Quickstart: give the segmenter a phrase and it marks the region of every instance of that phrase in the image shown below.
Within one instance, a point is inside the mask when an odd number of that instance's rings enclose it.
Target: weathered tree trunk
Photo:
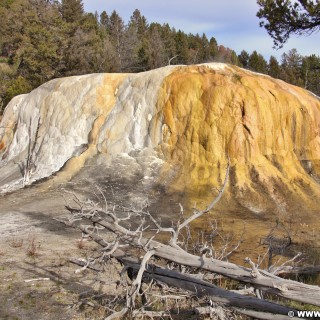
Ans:
[[[238,312],[248,315],[248,310],[250,310],[252,315],[260,319],[267,319],[274,320],[275,314],[279,315],[279,319],[287,319],[288,312],[296,310],[253,297],[246,296],[225,290],[207,282],[195,278],[187,274],[183,274],[176,271],[164,269],[153,265],[149,265],[144,272],[144,277],[162,282],[168,285],[195,293],[200,297],[209,296],[211,300],[216,303],[221,303],[232,308],[236,308]],[[133,269],[137,273],[140,268],[140,264],[137,260],[134,264],[133,262],[134,259],[126,257],[124,253],[116,251],[113,255],[117,260]]]
[[[301,302],[320,306],[320,287],[306,284],[295,281],[284,279],[262,270],[258,270],[258,272],[254,272],[250,269],[231,263],[210,258],[201,257],[190,254],[178,247],[163,244],[157,241],[144,238],[139,236],[119,225],[107,221],[103,219],[93,217],[91,220],[94,224],[100,225],[119,236],[123,242],[128,243],[134,247],[143,248],[148,247],[148,250],[155,250],[155,256],[186,266],[198,268],[222,275],[232,279],[244,282],[249,283],[258,289],[281,297]]]
[[[190,275],[171,270],[165,269],[155,265],[149,264],[144,271],[143,277],[144,281],[156,280],[170,286],[196,293],[198,297],[208,296],[214,303],[220,303],[232,308],[238,312],[247,315],[253,316],[260,319],[266,319],[270,320],[279,319],[288,320],[288,312],[294,312],[296,315],[296,310],[278,304],[252,297],[243,295],[220,288],[212,284],[202,280],[200,280]],[[118,248],[112,253],[112,257],[116,258],[120,263],[126,266],[127,270],[131,269],[131,273],[136,274],[138,273],[141,267],[140,261],[136,257],[130,256]],[[105,246],[105,242],[103,238],[95,234],[90,234],[90,235],[94,241],[102,246]],[[82,262],[71,259],[70,261],[77,264],[84,265]],[[79,227],[85,233],[89,232],[83,227]]]
[[[245,261],[250,264],[251,269],[231,263],[206,257],[205,254],[210,248],[203,248],[201,256],[193,255],[182,249],[178,244],[178,239],[181,234],[181,230],[188,227],[192,221],[198,218],[205,213],[209,212],[220,199],[226,186],[230,167],[228,162],[225,180],[217,197],[202,211],[195,209],[192,215],[183,221],[179,221],[176,227],[164,228],[146,211],[127,210],[128,216],[124,218],[120,218],[116,215],[114,206],[110,209],[102,191],[99,189],[105,201],[103,208],[97,203],[91,201],[83,202],[77,199],[80,209],[66,207],[72,214],[71,223],[85,219],[90,221],[90,227],[79,226],[79,228],[96,242],[103,247],[103,256],[113,256],[137,274],[135,279],[132,283],[130,291],[127,297],[127,306],[120,312],[125,312],[135,307],[135,298],[140,289],[143,278],[151,278],[165,283],[169,285],[193,292],[199,296],[210,296],[211,300],[218,303],[222,303],[244,314],[263,319],[287,319],[288,313],[292,315],[296,311],[275,303],[225,290],[195,277],[175,271],[147,264],[152,257],[157,257],[176,264],[207,271],[224,276],[228,278],[243,282],[248,283],[256,289],[257,297],[261,297],[261,291],[281,297],[301,302],[320,306],[320,287],[283,279],[266,271],[258,269],[250,259],[246,257]],[[150,239],[145,237],[145,232],[149,227],[145,227],[146,219],[156,226],[155,232],[166,232],[172,235],[167,245],[155,240],[153,235]],[[119,249],[121,245],[127,245],[131,247],[141,249],[146,253],[141,261],[136,258],[126,256],[124,252]],[[132,231],[124,226],[125,221],[132,219],[132,217],[140,219],[140,224],[136,230]],[[114,241],[108,241],[106,233],[104,234],[105,238],[101,237],[102,231],[110,231],[114,237]],[[183,210],[181,205],[181,214]]]

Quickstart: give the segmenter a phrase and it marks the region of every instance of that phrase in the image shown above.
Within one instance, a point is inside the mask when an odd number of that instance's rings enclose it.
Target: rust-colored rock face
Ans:
[[[2,190],[9,190],[13,185],[17,186],[22,178],[19,164],[25,163],[31,142],[33,169],[30,181],[50,176],[59,170],[53,181],[64,181],[72,178],[90,161],[100,164],[120,163],[119,168],[127,166],[122,174],[129,176],[139,168],[143,172],[149,191],[157,184],[163,185],[167,191],[188,191],[196,197],[204,197],[220,186],[224,177],[227,163],[230,157],[230,179],[224,202],[244,207],[256,213],[275,211],[285,213],[291,210],[318,211],[320,200],[320,99],[307,91],[272,78],[225,64],[208,64],[195,66],[172,66],[140,74],[120,75],[92,75],[53,80],[25,96],[15,98],[7,107],[0,126],[0,173],[3,177]]]

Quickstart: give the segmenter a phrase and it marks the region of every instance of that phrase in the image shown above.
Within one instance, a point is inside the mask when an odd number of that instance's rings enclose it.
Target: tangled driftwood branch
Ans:
[[[78,208],[67,207],[72,214],[70,221],[73,224],[79,221],[90,221],[90,226],[76,225],[82,232],[90,237],[103,248],[99,259],[112,256],[125,265],[126,271],[130,270],[136,276],[128,293],[127,304],[122,310],[111,315],[109,320],[120,316],[135,308],[135,297],[140,294],[142,282],[152,279],[170,286],[181,288],[194,293],[198,296],[209,296],[212,301],[226,305],[241,313],[262,319],[286,319],[289,311],[297,312],[291,308],[261,299],[261,292],[301,302],[320,306],[320,287],[281,278],[269,272],[260,269],[247,257],[246,261],[252,268],[248,268],[224,261],[218,260],[211,257],[206,257],[205,247],[200,256],[189,253],[180,246],[179,237],[183,229],[188,227],[191,222],[211,210],[221,197],[227,184],[229,169],[228,165],[226,177],[218,196],[204,211],[195,209],[192,215],[184,221],[178,223],[176,227],[165,228],[160,225],[145,208],[138,210],[126,209],[126,217],[121,217],[116,211],[116,207],[107,203],[106,198],[103,205],[89,201],[83,202],[77,198]],[[253,287],[258,297],[252,297],[225,290],[207,282],[190,275],[159,266],[150,260],[154,257],[159,258],[175,264],[224,276],[231,279],[246,283]],[[121,250],[125,245],[145,251],[145,255],[142,260],[127,254]],[[167,244],[161,242],[154,239],[154,233],[167,232],[171,233],[171,237]],[[132,230],[125,224],[132,218],[140,220],[139,226]],[[82,266],[86,268],[94,265],[94,260]],[[110,234],[114,236],[113,240],[106,240]],[[155,230],[151,236],[150,230]]]

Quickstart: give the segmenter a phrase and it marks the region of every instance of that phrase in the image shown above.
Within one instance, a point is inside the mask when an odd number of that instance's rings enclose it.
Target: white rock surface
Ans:
[[[157,112],[156,105],[159,88],[164,78],[171,72],[174,67],[167,67],[153,71],[129,75],[116,86],[111,75],[103,74],[95,74],[56,79],[42,85],[28,94],[16,97],[7,105],[0,127],[0,137],[6,144],[3,150],[0,150],[0,185],[5,185],[4,189],[7,190],[8,184],[17,185],[21,182],[26,165],[27,154],[31,152],[32,171],[31,182],[51,175],[65,165],[68,160],[83,153],[87,149],[91,139],[96,140],[97,151],[104,153],[110,158],[120,154],[128,154],[133,151],[155,146],[161,141],[161,119],[157,119]],[[113,92],[114,103],[111,107],[111,112],[100,125],[98,132],[94,132],[98,137],[90,137],[96,120],[106,113],[107,105],[111,99],[108,90]]]

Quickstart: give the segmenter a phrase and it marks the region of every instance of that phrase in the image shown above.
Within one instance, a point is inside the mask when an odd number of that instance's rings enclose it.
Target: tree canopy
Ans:
[[[320,30],[320,2],[317,0],[296,0],[292,1],[288,0],[257,0],[257,4],[261,7],[256,15],[261,19],[260,26],[265,28],[270,36],[273,38],[275,47],[282,47],[292,34],[296,34],[300,35],[305,34],[310,34]]]
[[[269,74],[295,84],[301,85],[320,95],[319,78],[320,56],[303,57],[293,51],[283,56],[280,63],[273,57],[268,64],[262,55],[255,50],[251,53],[243,50],[238,56],[235,51],[218,43],[214,37],[209,38],[204,34],[192,34],[173,28],[169,24],[149,23],[139,10],[135,9],[127,23],[116,11],[108,13],[104,10],[100,15],[84,12],[82,0],[0,0],[0,113],[13,96],[27,92],[53,78],[100,72],[139,72],[168,65],[181,64],[194,64],[217,61],[234,64],[255,71]],[[289,6],[289,1],[258,1],[272,9],[274,4],[285,4]]]

